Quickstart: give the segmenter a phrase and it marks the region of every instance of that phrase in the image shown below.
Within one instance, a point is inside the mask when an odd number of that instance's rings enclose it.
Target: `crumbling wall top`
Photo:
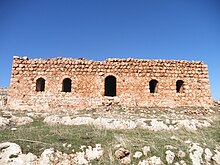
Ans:
[[[26,56],[22,57],[16,56],[12,57],[16,60],[25,61],[63,61],[82,62],[89,63],[87,62],[94,63],[100,63],[117,62],[138,63],[159,63],[176,64],[189,64],[200,65],[204,65],[204,62],[202,61],[196,61],[178,60],[173,60],[155,59],[143,59],[125,58],[107,58],[107,59],[103,61],[87,60],[84,58],[65,58],[61,57],[51,58],[44,59],[40,58],[30,59]]]

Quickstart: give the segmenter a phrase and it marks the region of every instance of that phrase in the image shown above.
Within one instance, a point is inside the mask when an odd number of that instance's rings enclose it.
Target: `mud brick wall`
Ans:
[[[7,98],[8,88],[0,88],[0,108],[1,108],[5,107],[7,102]]]
[[[174,106],[208,106],[212,104],[211,98],[210,85],[208,75],[208,67],[202,62],[192,62],[180,60],[150,60],[128,59],[109,59],[100,62],[82,59],[61,58],[43,59],[32,59],[30,60],[26,58],[14,57],[13,61],[11,81],[8,96],[8,107],[16,109],[36,109],[40,110],[71,109],[82,109],[88,107],[94,107],[105,104],[106,100],[112,100],[122,105],[131,106],[157,106],[161,107]],[[63,79],[68,78],[71,82],[71,92],[64,92],[63,85]],[[44,91],[37,91],[37,81],[41,78],[45,80]],[[151,80],[157,81],[154,93],[151,93],[152,84],[150,85]],[[177,81],[182,80],[181,90],[177,92]],[[112,97],[105,93],[115,89],[115,96]],[[110,85],[107,81],[108,76],[116,80],[110,80]],[[112,87],[107,87],[115,83]]]

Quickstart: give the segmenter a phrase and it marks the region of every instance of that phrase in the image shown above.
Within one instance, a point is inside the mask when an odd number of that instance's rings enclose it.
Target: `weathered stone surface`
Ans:
[[[18,125],[23,125],[33,122],[33,119],[29,117],[21,117],[13,116],[13,115],[9,117],[11,118],[1,117],[0,115],[0,126],[10,126],[15,125],[20,126]]]
[[[135,122],[131,120],[117,119],[102,118],[98,117],[100,118],[95,119],[92,124],[100,128],[113,129],[132,129],[136,128],[136,124]]]
[[[178,150],[177,156],[181,159],[183,159],[186,155],[186,153],[184,151],[180,150],[179,152]]]
[[[184,160],[179,161],[181,162],[175,162],[174,165],[187,165]]]
[[[0,88],[0,108],[5,108],[5,107],[7,103],[7,98],[8,88]]]
[[[160,157],[153,156],[145,160],[140,161],[138,164],[139,165],[161,165],[165,164],[161,161]]]
[[[90,146],[89,145],[85,152],[85,154],[86,158],[90,161],[93,160],[98,159],[103,155],[103,151],[101,147],[101,144],[96,144],[96,146],[97,147],[93,148]]]
[[[76,157],[74,159],[74,163],[78,165],[88,165],[89,163],[90,162],[86,159],[85,158],[85,152],[76,152]]]
[[[194,143],[193,143],[189,150],[191,161],[192,159],[192,164],[195,165],[199,165],[203,163],[202,156],[203,152],[203,148],[201,148],[198,144]]]
[[[142,152],[138,151],[136,151],[134,155],[133,156],[133,157],[138,159],[139,158],[143,155]]]
[[[12,116],[12,118],[10,118],[10,121],[17,125],[23,125],[33,122],[33,119],[29,117],[20,117]]]
[[[206,165],[211,165],[211,163],[212,155],[213,155],[210,149],[208,148],[207,147],[204,151],[204,157]]]
[[[9,160],[14,157],[17,157],[20,153],[21,155],[21,150],[20,146],[14,143],[6,142],[5,143],[1,143],[0,146],[0,164],[5,164],[11,161]]]
[[[107,76],[114,76],[116,80],[116,97],[112,97],[112,102],[116,102],[127,106],[159,106],[163,107],[172,106],[185,106],[189,105],[202,106],[209,106],[212,104],[207,65],[201,62],[193,62],[177,60],[149,60],[127,59],[108,59],[101,62],[82,59],[55,58],[53,59],[36,59],[20,58],[16,57],[13,61],[11,81],[8,93],[8,100],[7,105],[9,108],[26,110],[31,109],[49,111],[64,109],[83,109],[87,107],[104,105],[106,99],[111,97],[105,96],[105,81]],[[36,91],[36,81],[42,77],[45,81],[45,87],[44,91]],[[62,85],[65,78],[71,79],[71,92],[64,92]],[[157,80],[157,84],[153,94],[150,88],[150,80]],[[176,84],[178,80],[182,80],[183,84],[177,93]]]
[[[54,157],[54,154],[55,152],[53,148],[48,149],[44,150],[44,151],[41,155],[40,159],[39,160],[39,165],[44,165],[53,163],[51,162]]]
[[[199,128],[207,127],[211,126],[210,122],[209,122],[205,120],[199,120],[194,119],[190,120],[178,120],[173,122],[176,122],[176,126],[175,129],[184,128],[187,130],[185,131],[191,132],[195,131]]]
[[[168,128],[168,126],[167,125],[162,122],[164,121],[159,121],[156,119],[152,119],[151,121],[151,125],[150,128],[149,126],[150,130],[156,131],[167,130]]]
[[[131,159],[130,155],[129,155],[125,157],[120,160],[121,165],[122,164],[125,164],[130,165],[131,163]]]
[[[212,158],[215,162],[217,165],[220,165],[220,151],[216,150],[215,149],[215,153],[213,157]]]
[[[115,151],[115,157],[120,160],[120,163],[125,164],[130,164],[131,162],[130,152],[127,150],[123,148],[119,148],[119,149]]]
[[[3,110],[2,113],[2,117],[9,118],[11,118],[13,116],[11,112],[6,110]]]
[[[90,117],[75,117],[77,118],[73,118],[72,121],[74,124],[75,125],[80,125],[87,124],[88,125],[93,123],[94,121],[94,119]]]
[[[74,150],[69,154],[63,153],[59,151],[52,148],[44,150],[40,156],[33,155],[32,153],[24,154],[22,152],[20,146],[14,143],[6,142],[4,143],[0,143],[0,164],[7,165],[88,165],[93,164],[94,160],[101,160],[104,153],[103,148],[102,150],[101,144],[96,144],[95,147],[82,145],[79,152],[74,152]],[[154,156],[150,157],[146,155],[150,151],[150,147],[146,146],[142,148],[144,154],[143,158],[142,155],[143,155],[141,151],[137,151],[132,153],[128,150],[124,148],[120,148],[115,151],[115,156],[120,162],[120,164],[135,164],[131,159],[132,154],[135,159],[135,161],[139,161],[138,165],[158,165],[169,164],[182,165],[186,165],[185,159],[180,160],[185,157],[185,153],[179,149],[177,156],[181,159],[175,159],[175,155],[173,151],[169,150],[163,153],[166,159],[166,163],[162,162],[160,157]],[[218,145],[214,151],[206,148],[203,153],[203,149],[196,143],[189,142],[188,150],[186,151],[189,155],[192,161],[187,163],[194,165],[200,165],[204,164],[209,165],[209,164],[220,165],[220,153]],[[62,146],[69,147],[67,143]],[[180,151],[182,152],[180,155]],[[166,146],[163,147],[166,148]]]
[[[47,149],[44,150],[42,154],[38,157],[34,155],[31,153],[26,154],[22,154],[22,152],[20,146],[14,143],[7,142],[5,143],[1,143],[0,146],[0,164],[3,165],[87,165],[91,164],[91,161],[96,159],[96,160],[100,159],[103,154],[103,151],[100,144],[96,144],[96,145],[93,149],[91,146],[85,147],[86,146],[80,148],[82,148],[82,152],[77,152],[74,154],[66,154],[59,151],[55,151],[53,148]]]
[[[148,155],[149,150],[150,152],[150,146],[145,146],[142,148],[143,153],[147,158]]]
[[[172,164],[174,160],[175,156],[175,155],[172,151],[168,150],[165,152],[166,156],[166,160],[168,164]]]
[[[178,149],[174,146],[170,145],[166,145],[165,148],[165,149],[170,150]]]
[[[130,153],[128,150],[127,150],[123,148],[119,148],[119,149],[115,151],[115,154],[116,158],[121,159],[131,154]]]
[[[0,126],[5,126],[9,124],[10,120],[6,118],[2,117],[0,117]]]
[[[14,143],[6,142],[0,144],[0,164],[5,165],[36,165],[37,157],[31,153],[26,154],[22,154],[22,152],[20,146]]]
[[[36,165],[37,160],[37,156],[32,154],[33,153],[29,153],[27,154],[22,154],[17,156],[19,157],[15,158],[12,158],[11,160],[11,164],[9,163],[8,165]]]
[[[161,121],[159,121],[156,119],[145,119],[143,118],[134,120],[128,119],[119,118],[115,118],[99,117],[95,119],[91,117],[76,117],[72,118],[69,116],[63,116],[53,115],[51,116],[47,116],[44,120],[45,123],[49,124],[53,124],[74,125],[82,125],[84,124],[88,125],[92,125],[98,128],[111,129],[120,129],[118,130],[125,129],[132,129],[139,128],[146,129],[154,131],[169,130],[177,130],[183,128],[188,128],[187,131],[194,131],[200,128],[210,126],[212,125],[207,121],[203,120],[194,120],[196,119],[190,120],[174,120],[173,125],[172,124],[168,126]],[[146,124],[146,121],[150,122],[150,126]],[[208,123],[204,125],[203,123]],[[166,149],[170,149],[172,148],[168,148]]]

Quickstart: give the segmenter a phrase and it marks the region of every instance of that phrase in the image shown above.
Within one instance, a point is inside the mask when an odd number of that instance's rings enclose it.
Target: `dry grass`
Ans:
[[[44,149],[52,147],[63,152],[70,153],[72,149],[79,150],[81,145],[89,145],[93,146],[98,143],[102,144],[105,152],[104,157],[96,164],[103,163],[107,163],[113,164],[118,162],[114,159],[115,145],[121,145],[121,147],[124,147],[133,153],[136,151],[141,151],[142,147],[146,146],[150,146],[151,150],[149,156],[155,155],[160,157],[165,161],[165,145],[172,145],[178,148],[178,149],[174,151],[178,152],[180,149],[186,152],[187,151],[187,147],[184,141],[189,140],[199,143],[204,147],[208,147],[213,150],[215,146],[220,144],[220,121],[215,122],[212,127],[199,130],[193,133],[187,132],[184,130],[180,130],[173,132],[162,131],[158,132],[154,132],[146,130],[137,129],[133,130],[106,130],[97,129],[91,126],[63,126],[65,125],[50,126],[45,124],[41,121],[34,121],[33,123],[18,127],[17,126],[17,131],[11,131],[11,129],[7,127],[0,129],[0,142],[4,142],[8,141],[18,143],[22,148],[24,153],[31,152],[38,155],[41,154]],[[63,147],[63,143],[72,144],[72,148],[67,148]],[[171,137],[173,136],[178,137],[178,140],[172,140]],[[185,159],[187,163],[189,160],[188,155]],[[133,162],[135,163],[138,161],[133,158]]]
[[[155,155],[161,158],[165,163],[165,153],[166,149],[163,147],[166,145],[172,145],[178,148],[172,151],[176,153],[180,150],[187,152],[188,148],[184,141],[189,140],[193,142],[199,143],[203,148],[207,147],[213,150],[215,147],[220,145],[220,119],[219,114],[215,114],[215,121],[213,122],[211,127],[201,129],[195,132],[188,132],[183,129],[175,131],[165,131],[155,132],[147,130],[140,129],[126,130],[114,130],[98,129],[93,126],[82,125],[80,126],[73,126],[57,125],[51,126],[46,124],[42,122],[42,119],[38,119],[33,122],[29,124],[17,127],[17,131],[12,131],[10,127],[0,127],[0,142],[4,142],[8,141],[17,143],[21,146],[24,153],[32,152],[37,155],[40,155],[44,149],[52,147],[60,151],[67,153],[71,153],[73,149],[78,152],[81,145],[89,145],[93,146],[98,143],[101,144],[104,149],[104,156],[98,161],[94,161],[93,164],[119,164],[118,160],[114,157],[114,153],[119,145],[129,150],[133,154],[137,151],[141,151],[144,146],[151,146],[151,151],[149,152],[149,156]],[[190,164],[189,155],[184,158],[187,164]],[[63,146],[64,143],[70,144],[73,146],[69,148]],[[139,161],[132,157],[132,161],[135,165]],[[177,138],[175,141],[170,138],[173,136]],[[179,160],[176,156],[175,161]],[[125,113],[122,109],[121,113]],[[140,159],[144,159],[143,155]],[[96,111],[94,115],[97,115]]]

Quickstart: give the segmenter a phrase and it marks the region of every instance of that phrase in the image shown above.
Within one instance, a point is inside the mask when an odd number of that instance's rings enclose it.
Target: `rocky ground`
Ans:
[[[136,108],[116,106],[105,106],[95,109],[88,109],[70,112],[63,110],[50,113],[27,111],[1,110],[0,114],[0,164],[17,165],[21,165],[28,164],[32,165],[39,164],[43,165],[56,164],[62,165],[79,164],[136,164],[140,165],[157,164],[172,164],[179,165],[191,164],[195,165],[206,164],[220,164],[220,109],[218,106],[210,108],[196,107],[160,108]],[[37,134],[29,137],[28,131],[36,132],[40,130],[47,133],[41,135]],[[38,151],[29,149],[32,144],[35,147],[41,146]],[[64,137],[57,140],[52,141],[56,136]],[[81,138],[79,142],[87,144],[78,144],[77,138]],[[81,129],[85,129],[85,131],[77,132]],[[51,141],[46,141],[47,136]],[[56,135],[50,138],[50,134]],[[74,133],[70,132],[74,129]],[[25,150],[24,154],[21,150]],[[71,140],[74,136],[74,141]],[[50,145],[43,145],[49,143]],[[27,152],[34,151],[31,153]]]

